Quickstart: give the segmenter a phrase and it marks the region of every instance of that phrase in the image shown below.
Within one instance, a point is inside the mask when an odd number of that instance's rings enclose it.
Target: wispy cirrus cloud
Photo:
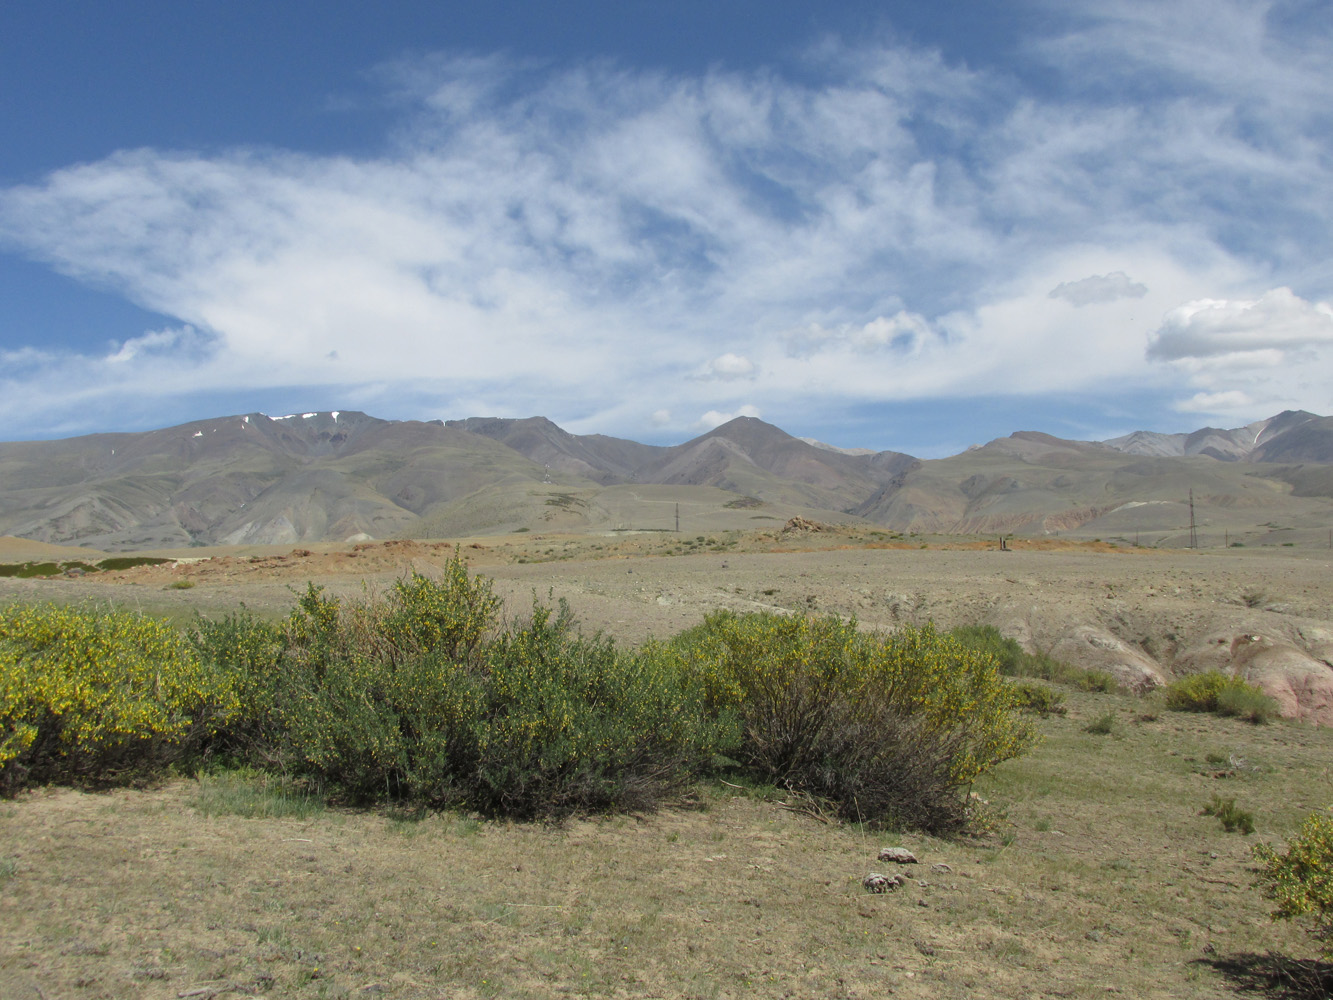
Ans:
[[[493,57],[434,55],[381,68],[395,111],[382,152],[358,157],[247,150],[211,154],[135,149],[0,191],[0,238],[19,251],[173,319],[175,324],[85,355],[30,359],[22,375],[0,376],[0,418],[31,427],[78,399],[91,425],[128,395],[278,386],[329,389],[403,416],[545,413],[576,429],[661,434],[749,409],[781,422],[894,400],[1081,391],[1113,397],[1122,387],[1150,385],[1182,407],[1261,415],[1276,404],[1328,409],[1333,355],[1317,318],[1333,282],[1307,262],[1333,258],[1329,141],[1333,74],[1304,29],[1284,24],[1271,4],[1226,0],[1165,5],[1124,2],[1064,5],[1047,33],[1024,42],[1042,85],[997,69],[981,71],[899,43],[822,41],[800,70],[669,75],[602,63],[544,66]],[[1271,374],[1241,386],[1224,362],[1247,342],[1268,343]]]

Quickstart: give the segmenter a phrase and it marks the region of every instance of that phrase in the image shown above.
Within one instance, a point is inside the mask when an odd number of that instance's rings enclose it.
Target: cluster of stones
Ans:
[[[908,880],[902,873],[885,874],[871,871],[862,881],[863,888],[872,893],[884,893],[896,890],[908,884]],[[910,851],[901,847],[886,847],[879,852],[878,860],[882,862],[892,862],[899,865],[918,864],[920,860]],[[951,871],[950,865],[940,863],[931,866],[932,871],[942,873]],[[917,881],[923,888],[927,883]]]

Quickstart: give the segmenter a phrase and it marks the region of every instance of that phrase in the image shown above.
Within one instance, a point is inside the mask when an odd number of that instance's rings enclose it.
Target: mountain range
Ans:
[[[1217,543],[1316,543],[1333,524],[1333,418],[1295,410],[1232,431],[1207,427],[1187,434],[1135,433],[1105,442],[1068,441],[1037,432],[1019,432],[945,459],[921,460],[898,452],[841,449],[797,438],[756,418],[740,417],[680,445],[665,448],[602,435],[573,435],[546,419],[473,418],[430,422],[382,420],[360,412],[334,411],[271,417],[257,413],[204,420],[150,432],[101,434],[51,441],[0,443],[0,534],[115,551],[195,546],[338,542],[397,537],[456,537],[524,531],[720,530],[763,527],[798,515],[815,520],[866,523],[894,532],[1069,534],[1168,545],[1187,542],[1192,496],[1194,524]]]

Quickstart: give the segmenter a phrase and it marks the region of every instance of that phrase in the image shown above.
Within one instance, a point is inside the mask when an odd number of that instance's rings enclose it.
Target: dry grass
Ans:
[[[1043,719],[1044,746],[979,787],[999,825],[989,837],[950,842],[831,826],[750,792],[721,785],[700,790],[696,803],[650,816],[583,820],[556,827],[481,822],[452,814],[407,816],[313,808],[285,787],[217,777],[107,795],[42,789],[0,807],[0,995],[7,998],[239,996],[298,997],[866,997],[1153,996],[1300,995],[1292,984],[1275,981],[1273,953],[1306,962],[1294,971],[1317,975],[1308,941],[1294,928],[1270,923],[1265,902],[1251,886],[1250,842],[1279,838],[1333,796],[1331,731],[1284,723],[1267,727],[1170,713],[1142,721],[1142,703],[1123,696],[1070,693],[1068,716]],[[859,885],[886,843],[904,843],[924,861],[904,890],[874,897]],[[1219,791],[1256,814],[1256,838],[1226,833],[1200,810]],[[1085,733],[1086,723],[1110,711],[1119,721],[1110,737]]]

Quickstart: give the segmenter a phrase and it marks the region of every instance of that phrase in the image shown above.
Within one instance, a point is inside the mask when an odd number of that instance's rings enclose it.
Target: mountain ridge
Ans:
[[[712,526],[734,528],[787,515],[870,523],[898,531],[1040,533],[1101,530],[1104,534],[1178,531],[1192,490],[1204,521],[1250,531],[1281,520],[1310,529],[1333,518],[1333,418],[1293,410],[1232,430],[1205,428],[1173,436],[1141,431],[1104,442],[1071,441],[1038,431],[1019,431],[945,459],[922,460],[899,452],[836,448],[798,438],[755,417],[739,417],[675,446],[648,445],[608,435],[574,435],[544,417],[398,421],[342,410],[271,416],[255,413],[206,419],[146,432],[95,434],[53,441],[0,443],[0,534],[115,551],[193,545],[273,544],[412,536],[436,529],[457,535],[525,530],[610,531],[660,524],[660,505],[674,502]]]

